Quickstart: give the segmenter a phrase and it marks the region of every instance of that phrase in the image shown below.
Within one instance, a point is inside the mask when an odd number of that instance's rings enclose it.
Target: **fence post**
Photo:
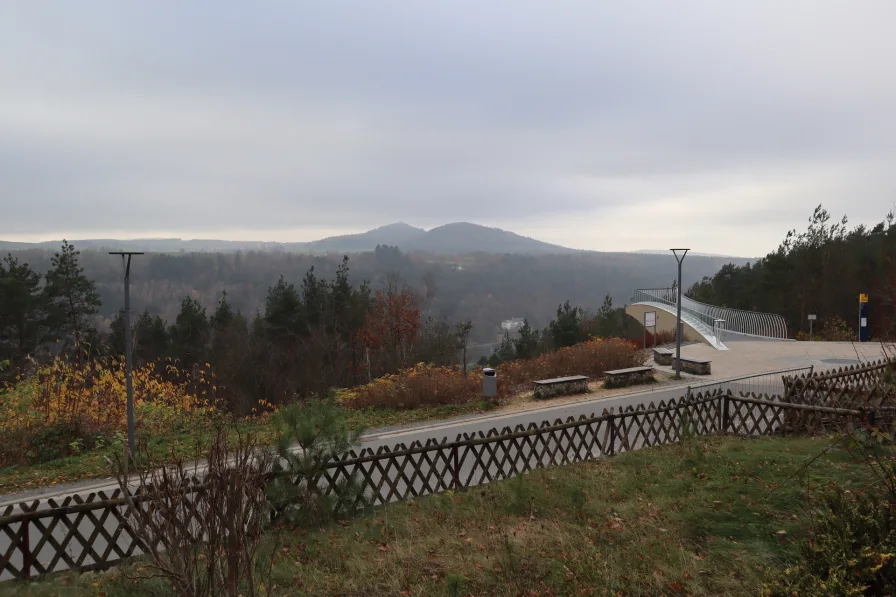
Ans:
[[[616,430],[615,421],[615,414],[610,414],[608,419],[609,429],[609,455],[615,455]]]
[[[30,535],[29,531],[30,521],[26,520],[23,520],[20,527],[22,559],[23,565],[22,569],[23,579],[27,579],[31,577],[32,557],[30,546]]]
[[[457,445],[452,447],[453,471],[453,485],[455,490],[460,490],[460,478],[459,455],[459,449]]]
[[[726,433],[731,422],[729,409],[730,403],[729,394],[727,393],[722,396],[723,401],[722,416],[722,424],[721,433]]]

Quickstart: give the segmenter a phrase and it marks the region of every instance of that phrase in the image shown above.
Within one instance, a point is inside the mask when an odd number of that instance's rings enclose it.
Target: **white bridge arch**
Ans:
[[[698,333],[710,344],[721,351],[727,349],[723,341],[759,339],[760,340],[789,340],[785,319],[779,315],[713,306],[682,296],[682,321]],[[656,308],[676,315],[677,303],[677,289],[671,288],[636,289],[632,298],[633,304]]]

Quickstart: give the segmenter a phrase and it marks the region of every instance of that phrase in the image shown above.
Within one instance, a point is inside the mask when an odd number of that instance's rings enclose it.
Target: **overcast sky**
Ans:
[[[853,224],[880,222],[896,201],[896,3],[891,0],[703,2],[487,1],[162,1],[26,1],[0,4],[0,238],[11,240],[167,236],[294,241],[360,231],[400,220],[427,228],[454,221],[474,221],[580,249],[628,250],[686,245],[698,251],[754,256],[773,250],[789,228],[803,228],[815,205],[822,203],[837,217],[847,214]]]

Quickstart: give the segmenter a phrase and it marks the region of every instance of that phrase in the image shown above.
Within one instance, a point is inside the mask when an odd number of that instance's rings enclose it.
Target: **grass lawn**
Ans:
[[[96,450],[82,454],[33,465],[0,468],[0,496],[18,491],[90,479],[110,477],[112,473],[106,458],[111,455],[113,448]],[[351,411],[351,420],[353,424],[370,430],[385,427],[447,418],[487,411],[488,405],[478,402],[469,404],[419,408],[414,410],[368,409],[361,411]],[[166,456],[173,453],[188,460],[197,457],[197,443],[203,436],[203,432],[195,431],[181,434],[148,438],[148,444],[154,454]],[[264,439],[270,428],[261,420],[247,419],[240,423],[240,428],[245,431],[256,431]]]
[[[280,595],[510,595],[691,595],[696,596],[759,595],[764,578],[798,556],[795,543],[807,530],[807,498],[830,481],[852,488],[865,487],[871,481],[868,468],[854,463],[846,451],[836,448],[817,459],[808,471],[788,480],[806,460],[821,453],[832,441],[828,439],[761,439],[710,438],[690,440],[683,445],[648,449],[607,459],[546,470],[487,486],[390,505],[320,530],[285,532],[276,555],[274,582]],[[106,573],[58,576],[35,584],[0,585],[0,593],[12,595],[142,596],[167,594],[158,580],[131,580],[134,575],[149,573],[133,565]]]

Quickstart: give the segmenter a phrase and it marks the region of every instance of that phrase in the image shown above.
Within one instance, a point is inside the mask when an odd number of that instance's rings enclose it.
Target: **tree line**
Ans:
[[[499,322],[513,318],[527,318],[532,326],[541,329],[550,323],[558,305],[568,300],[573,304],[597,307],[607,293],[618,306],[624,304],[631,296],[632,289],[668,285],[675,276],[676,266],[671,255],[608,253],[586,253],[571,255],[507,255],[485,254],[454,256],[407,253],[394,247],[381,246],[372,252],[351,254],[350,284],[359,285],[367,280],[373,288],[384,288],[390,275],[397,274],[427,300],[421,305],[424,316],[445,317],[452,322],[472,321],[471,343],[493,343],[501,332]],[[224,291],[233,308],[249,315],[264,310],[267,291],[283,274],[288,281],[299,285],[305,272],[312,267],[331,276],[344,255],[317,255],[246,251],[229,253],[150,253],[134,258],[131,268],[131,306],[137,314],[145,310],[172,323],[177,316],[184,296],[191,296],[211,312]],[[94,281],[103,303],[99,308],[100,328],[106,330],[124,300],[120,259],[103,252],[79,247],[85,275]],[[728,259],[689,255],[685,275],[686,286],[716,272]],[[52,250],[32,249],[11,251],[20,262],[26,262],[37,272],[44,274],[51,266]]]
[[[173,361],[179,370],[212,369],[221,395],[235,412],[246,413],[262,399],[275,405],[297,396],[324,395],[330,388],[356,385],[421,362],[466,368],[466,350],[473,325],[468,319],[457,322],[424,313],[429,293],[412,288],[397,274],[388,275],[381,288],[374,290],[368,282],[350,283],[349,257],[344,256],[329,279],[310,266],[298,286],[282,277],[268,289],[263,307],[250,316],[233,307],[225,290],[211,311],[193,297],[185,295],[172,322],[145,310],[131,315],[133,354],[136,363]],[[101,301],[94,282],[84,274],[79,252],[66,241],[52,259],[52,267],[42,276],[10,254],[0,264],[0,356],[7,378],[44,359],[59,355],[76,360],[120,358],[124,354],[125,320],[123,309],[117,312],[108,331],[100,331],[95,324]],[[527,321],[520,338],[513,341],[512,354],[503,346],[497,357],[500,361],[524,358],[582,341],[593,335],[623,335],[625,315],[607,295],[602,309],[593,316],[568,302],[558,307],[556,318],[541,332],[534,331]]]
[[[611,296],[606,295],[600,308],[595,313],[579,306],[574,306],[568,301],[558,306],[555,318],[544,328],[539,330],[530,325],[526,318],[518,333],[512,336],[506,331],[499,347],[492,355],[480,357],[478,365],[495,367],[502,363],[522,359],[529,359],[551,351],[570,346],[595,338],[609,338],[613,337],[635,339],[642,333],[643,329],[640,324],[626,314],[623,308],[614,307]]]
[[[754,263],[741,266],[731,264],[723,266],[713,277],[707,277],[690,287],[687,294],[695,300],[726,307],[780,314],[786,319],[790,335],[802,337],[809,329],[808,314],[817,315],[815,329],[845,330],[832,339],[856,338],[858,328],[859,294],[869,294],[869,332],[874,339],[892,338],[891,322],[896,321],[896,232],[893,213],[888,213],[884,220],[872,227],[861,225],[849,229],[847,216],[833,221],[830,213],[819,204],[810,218],[808,228],[802,232],[791,230],[777,249]]]

